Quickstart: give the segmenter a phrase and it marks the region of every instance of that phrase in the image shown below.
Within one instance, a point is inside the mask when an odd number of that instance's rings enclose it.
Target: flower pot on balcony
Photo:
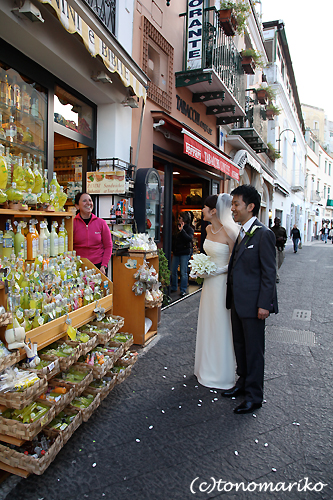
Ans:
[[[260,104],[266,105],[267,103],[268,97],[267,93],[265,89],[259,89],[261,90],[257,90],[256,95],[257,95],[257,99]]]
[[[222,28],[226,36],[234,36],[236,32],[237,28],[237,21],[233,11],[233,9],[222,9],[224,10],[219,10],[219,21]]]
[[[247,74],[255,74],[255,70],[256,66],[255,62],[252,56],[244,56],[242,59],[241,63],[244,71]]]
[[[270,109],[266,109],[266,116],[268,120],[274,120],[274,118],[276,115],[275,111]]]

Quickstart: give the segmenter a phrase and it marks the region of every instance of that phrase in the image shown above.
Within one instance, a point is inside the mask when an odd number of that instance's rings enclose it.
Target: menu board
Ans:
[[[121,170],[116,171],[105,171],[87,172],[87,193],[92,194],[125,194],[125,171]]]

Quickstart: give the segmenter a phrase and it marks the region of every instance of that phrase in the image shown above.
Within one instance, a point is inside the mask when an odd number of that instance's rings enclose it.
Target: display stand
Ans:
[[[159,265],[159,259],[156,252],[140,252],[124,256],[113,256],[113,263],[114,295],[114,314],[125,317],[124,327],[120,330],[132,332],[135,344],[143,345],[153,336],[157,334],[158,314],[158,307],[150,308],[145,307],[145,294],[136,296],[132,290],[132,286],[136,280],[134,277],[135,272],[143,265],[145,259],[148,263],[149,267],[153,266],[158,273]],[[145,334],[145,317],[151,319],[152,324],[148,332]]]

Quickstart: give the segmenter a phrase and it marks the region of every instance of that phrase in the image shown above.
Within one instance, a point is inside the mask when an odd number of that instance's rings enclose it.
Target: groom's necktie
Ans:
[[[243,226],[242,226],[240,230],[240,232],[238,238],[238,244],[240,244],[245,235],[245,232]]]

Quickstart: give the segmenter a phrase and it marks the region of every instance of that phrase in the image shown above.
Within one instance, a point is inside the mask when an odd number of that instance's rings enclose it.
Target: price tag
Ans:
[[[48,413],[50,412],[47,412],[45,416],[41,419],[41,425],[43,426],[48,422],[49,418],[49,414]]]
[[[48,365],[48,369],[50,372],[54,369],[55,365],[55,362],[54,361]]]

